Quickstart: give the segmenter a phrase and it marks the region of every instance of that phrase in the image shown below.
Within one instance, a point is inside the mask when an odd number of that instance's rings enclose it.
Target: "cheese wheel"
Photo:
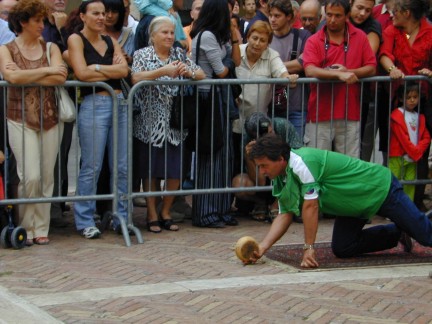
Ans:
[[[253,237],[249,236],[244,236],[237,241],[235,248],[235,252],[237,256],[240,260],[245,261],[249,260],[253,255],[253,251],[258,251],[259,247],[258,243]]]

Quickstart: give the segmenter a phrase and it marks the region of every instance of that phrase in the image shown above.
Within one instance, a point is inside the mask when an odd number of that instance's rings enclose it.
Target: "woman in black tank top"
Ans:
[[[106,148],[108,153],[111,180],[113,175],[113,155],[118,162],[117,172],[118,178],[117,188],[110,188],[119,194],[127,192],[127,104],[121,92],[120,79],[126,77],[128,73],[128,66],[117,41],[110,37],[101,34],[104,29],[105,13],[104,4],[99,0],[90,0],[81,3],[79,10],[83,26],[79,32],[70,36],[68,40],[68,46],[71,65],[76,77],[81,81],[91,82],[101,81],[111,86],[117,95],[118,105],[117,118],[113,120],[113,100],[108,90],[102,87],[81,87],[82,102],[80,106],[77,122],[78,133],[81,149],[81,165],[77,187],[77,195],[91,196],[96,194],[96,188]],[[95,201],[79,201],[74,204],[75,221],[77,230],[86,238],[98,238],[101,234],[99,230],[95,225],[94,217],[96,206]],[[120,219],[128,220],[127,202],[119,200],[116,214],[114,211],[113,228],[120,232]],[[118,147],[117,152],[113,152],[113,122],[118,125]]]

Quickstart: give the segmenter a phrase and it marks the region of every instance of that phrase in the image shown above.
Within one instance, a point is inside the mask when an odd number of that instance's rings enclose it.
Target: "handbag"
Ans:
[[[60,86],[55,86],[55,94],[59,117],[62,122],[73,122],[76,118],[76,112],[75,105],[73,101],[64,87]],[[50,60],[50,54],[51,42],[48,42],[46,52],[47,50],[47,56],[48,64],[51,65]]]
[[[121,78],[120,80],[120,84],[122,92],[124,99],[127,99],[131,88],[129,81],[130,80],[130,76],[126,77],[128,78]]]
[[[190,85],[181,85],[177,95],[173,99],[172,109],[171,110],[170,127],[174,129],[187,129],[195,127],[196,123],[196,114],[197,92],[196,86]]]
[[[170,127],[174,129],[193,129],[196,125],[196,117],[197,109],[198,93],[197,86],[193,85],[181,85],[177,94],[173,99],[173,102],[171,108]],[[202,33],[200,33],[197,38],[196,59],[196,63],[198,66],[198,60],[201,37]]]
[[[286,118],[287,113],[288,101],[288,97],[287,86],[279,84],[275,85],[273,98],[274,112],[275,117],[281,117]],[[299,30],[295,28],[292,29],[294,35],[293,44],[291,52],[290,60],[295,60],[298,56],[298,50]],[[273,108],[271,102],[268,107],[271,111]]]

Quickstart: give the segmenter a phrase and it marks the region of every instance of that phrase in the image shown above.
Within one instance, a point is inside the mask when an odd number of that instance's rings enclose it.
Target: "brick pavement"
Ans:
[[[345,270],[315,271],[306,272],[266,259],[254,266],[244,266],[235,258],[233,249],[235,242],[240,236],[251,235],[259,239],[268,231],[269,224],[240,219],[240,226],[221,229],[204,229],[192,227],[189,220],[182,224],[180,232],[167,232],[152,234],[144,230],[144,209],[136,208],[133,221],[141,228],[145,243],[137,245],[132,237],[133,246],[125,248],[122,236],[107,231],[100,240],[85,240],[75,233],[71,214],[65,218],[67,226],[63,228],[53,228],[50,233],[51,243],[47,246],[35,246],[20,250],[0,249],[0,292],[3,302],[0,306],[0,319],[7,323],[46,323],[58,321],[68,323],[301,323],[432,323],[432,279],[428,277],[431,265]],[[303,242],[303,226],[294,223],[280,244]],[[321,220],[318,241],[329,241],[331,234],[332,220]],[[17,309],[28,315],[27,321],[19,317]],[[373,223],[385,221],[377,217]]]

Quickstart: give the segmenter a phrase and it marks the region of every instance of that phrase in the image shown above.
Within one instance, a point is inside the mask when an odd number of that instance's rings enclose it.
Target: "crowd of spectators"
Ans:
[[[12,87],[1,93],[2,128],[7,128],[8,138],[1,141],[1,151],[8,150],[9,188],[12,198],[67,196],[67,165],[74,124],[59,121],[53,86],[64,83],[69,72],[70,79],[88,82],[103,81],[113,89],[118,99],[118,171],[117,189],[120,194],[127,192],[128,154],[128,127],[133,129],[133,192],[181,189],[186,174],[195,189],[242,187],[270,184],[256,175],[254,165],[244,152],[248,144],[264,133],[279,132],[293,148],[306,146],[335,151],[369,161],[378,128],[385,166],[389,161],[393,171],[401,180],[427,179],[432,117],[431,82],[424,81],[410,86],[404,80],[404,76],[417,75],[432,77],[432,30],[428,0],[388,0],[375,6],[374,0],[305,0],[301,2],[286,0],[193,0],[190,13],[192,24],[183,28],[179,11],[184,7],[183,0],[133,0],[141,16],[138,22],[130,13],[131,2],[127,0],[85,0],[67,15],[65,0],[0,0],[0,71],[5,81],[19,85],[32,83],[43,87]],[[81,152],[76,196],[109,192],[113,170],[113,99],[104,88],[80,87],[79,91],[70,88],[71,98],[78,100],[77,129]],[[192,196],[192,207],[183,198],[168,195],[137,198],[136,205],[147,207],[147,230],[154,233],[180,230],[174,219],[177,205],[185,213],[186,208],[194,226],[216,228],[239,225],[234,212],[250,214],[257,220],[265,220],[276,208],[275,201],[258,193],[229,193],[222,190]],[[233,86],[200,84],[197,88],[198,122],[210,124],[182,130],[171,127],[171,108],[180,86],[170,85],[145,86],[135,93],[133,123],[128,125],[127,99],[129,87],[143,80],[179,80],[228,79],[236,77],[243,80],[286,79],[281,84],[244,84],[241,93],[235,93]],[[18,221],[28,232],[27,245],[49,243],[48,232],[51,218],[67,209],[64,203],[20,204]],[[85,238],[98,238],[101,234],[95,215],[107,210],[93,201],[78,200],[72,205],[77,230]],[[423,210],[424,186],[405,187],[417,206]],[[360,82],[360,79],[377,75],[390,75],[391,83]],[[119,199],[117,208],[119,217],[127,218],[129,213],[127,201]],[[332,82],[297,83],[304,76]],[[114,231],[122,233],[116,216],[109,224]],[[54,43],[47,54],[47,42]],[[418,94],[415,104],[410,101]]]

